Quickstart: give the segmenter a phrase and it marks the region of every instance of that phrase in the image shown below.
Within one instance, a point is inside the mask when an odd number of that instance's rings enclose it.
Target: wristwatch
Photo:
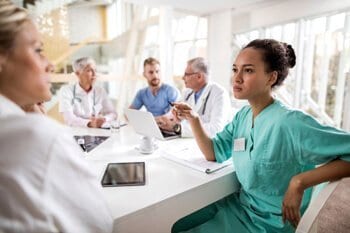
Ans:
[[[177,134],[181,134],[181,124],[175,124],[173,127],[174,132]]]

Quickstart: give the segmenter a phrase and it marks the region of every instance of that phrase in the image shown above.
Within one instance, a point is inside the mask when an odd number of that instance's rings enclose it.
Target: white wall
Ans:
[[[107,29],[106,30],[106,39],[108,39],[110,40],[117,37],[118,33],[118,26],[121,27],[119,26],[121,25],[117,25],[118,21],[118,17],[117,15],[118,13],[117,2],[115,2],[106,7],[106,16],[107,20],[106,25]]]
[[[77,43],[89,38],[103,39],[103,21],[100,7],[96,6],[85,6],[83,7],[72,7],[68,8],[69,27],[70,35],[70,43]]]
[[[233,32],[241,32],[260,27],[265,26],[273,25],[278,23],[291,21],[297,19],[305,17],[310,17],[325,13],[344,10],[350,8],[350,0],[289,0],[287,1],[282,1],[279,3],[266,7],[264,7],[247,12],[243,13],[243,12],[235,14],[235,12],[233,12],[232,22],[237,22],[232,27]]]
[[[334,1],[326,0],[288,0],[286,1],[282,1],[272,5],[249,11],[245,10],[240,12],[233,10],[227,10],[210,14],[208,17],[208,58],[211,68],[212,79],[229,89],[229,81],[231,74],[231,68],[233,60],[232,55],[233,51],[231,46],[232,38],[234,33],[246,31],[264,26],[274,25],[282,22],[286,22],[304,17],[309,17],[329,12],[339,11],[350,8],[350,0],[338,0]]]
[[[232,36],[231,29],[231,10],[227,10],[215,14],[211,14],[208,18],[208,61],[210,66],[211,74],[211,79],[216,82],[223,86],[229,91],[230,85],[230,80],[232,64],[231,55],[232,57],[231,44],[231,40]]]
[[[173,54],[173,39],[171,36],[172,32],[172,28],[173,8],[166,6],[162,6],[159,10],[159,58],[162,69],[161,68],[162,76],[163,80],[167,83],[173,83],[173,77],[172,79],[173,69],[173,60],[172,62]]]

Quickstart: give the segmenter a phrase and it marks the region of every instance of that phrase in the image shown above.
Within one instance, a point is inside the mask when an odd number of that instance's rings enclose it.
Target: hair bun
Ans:
[[[289,67],[292,68],[295,66],[296,62],[296,57],[295,52],[291,45],[289,44],[285,44],[286,46],[286,55]]]

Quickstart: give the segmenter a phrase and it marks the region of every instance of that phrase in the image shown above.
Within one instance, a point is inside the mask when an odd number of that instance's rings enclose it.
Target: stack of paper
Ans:
[[[213,162],[211,161],[207,161],[202,153],[196,144],[192,142],[191,144],[185,144],[181,146],[176,145],[176,147],[172,146],[167,147],[166,150],[162,150],[162,156],[168,159],[172,160],[181,164],[203,172],[209,174],[217,171],[223,168],[228,166],[232,166],[232,160],[230,159],[222,163]]]

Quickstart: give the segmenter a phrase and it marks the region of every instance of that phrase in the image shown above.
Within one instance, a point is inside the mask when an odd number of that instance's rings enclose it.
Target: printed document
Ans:
[[[181,164],[203,172],[209,174],[221,170],[221,169],[229,166],[233,166],[233,162],[231,158],[222,163],[213,162],[211,161],[207,161],[195,142],[191,141],[188,144],[184,141],[183,145],[179,146],[179,145],[174,146],[170,145],[165,149],[161,152],[162,156],[170,160],[172,160]]]

